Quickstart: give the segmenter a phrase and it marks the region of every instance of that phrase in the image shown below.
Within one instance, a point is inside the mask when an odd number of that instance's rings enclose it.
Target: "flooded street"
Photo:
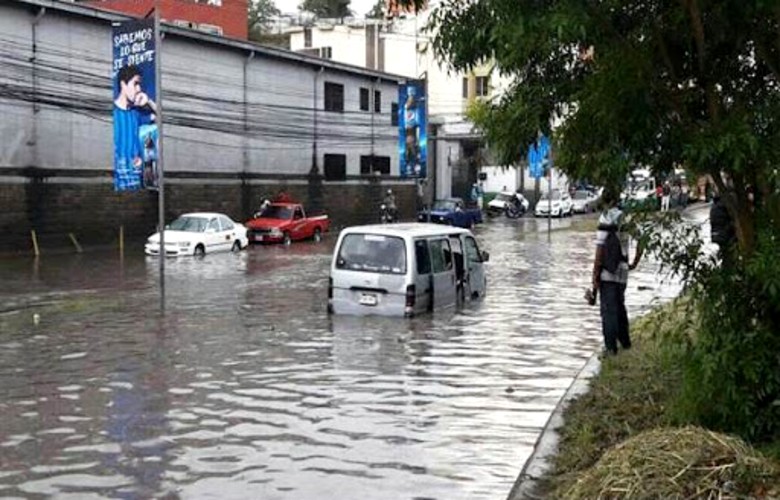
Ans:
[[[599,308],[586,305],[582,294],[590,282],[594,233],[556,228],[548,242],[546,220],[500,220],[484,223],[475,231],[482,248],[490,252],[487,299],[466,308],[408,320],[330,316],[326,313],[328,272],[335,233],[322,243],[252,248],[245,252],[167,261],[167,314],[158,315],[157,260],[143,257],[140,248],[129,248],[123,262],[114,252],[0,261],[0,493],[4,497],[116,498],[409,499],[505,499],[553,408],[592,353],[601,347]],[[646,260],[631,276],[627,296],[630,317],[676,295],[677,286],[660,283],[656,265]]]

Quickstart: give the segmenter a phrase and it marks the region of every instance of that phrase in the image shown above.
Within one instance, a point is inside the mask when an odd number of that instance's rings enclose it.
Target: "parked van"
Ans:
[[[408,316],[437,309],[455,306],[458,300],[475,299],[484,296],[486,289],[486,279],[483,265],[489,258],[488,252],[481,252],[473,234],[467,229],[433,224],[410,223],[404,224],[357,226],[344,229],[339,236],[333,257],[328,290],[329,312],[340,314],[366,314]]]

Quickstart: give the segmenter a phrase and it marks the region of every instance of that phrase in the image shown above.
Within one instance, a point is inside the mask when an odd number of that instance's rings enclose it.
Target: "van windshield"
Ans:
[[[339,269],[389,274],[406,274],[406,250],[403,238],[369,234],[348,234],[342,241],[338,254],[336,265]]]

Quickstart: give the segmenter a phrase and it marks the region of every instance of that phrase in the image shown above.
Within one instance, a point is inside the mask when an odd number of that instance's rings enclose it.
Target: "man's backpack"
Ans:
[[[607,235],[604,247],[604,254],[602,260],[602,268],[613,274],[617,272],[621,262],[627,262],[627,257],[623,253],[621,242],[618,234],[619,228],[614,225],[601,225],[598,230],[606,231]]]

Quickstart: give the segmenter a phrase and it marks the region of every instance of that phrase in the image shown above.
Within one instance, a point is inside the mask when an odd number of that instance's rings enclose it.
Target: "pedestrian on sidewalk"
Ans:
[[[668,180],[664,182],[662,189],[661,208],[662,212],[668,211],[670,207],[671,193],[671,187]]]
[[[629,349],[631,345],[625,299],[629,270],[636,268],[642,255],[642,248],[638,245],[635,257],[631,265],[628,264],[629,238],[624,229],[623,213],[618,207],[619,196],[614,188],[606,188],[603,197],[603,210],[599,219],[599,225],[596,237],[596,250],[592,275],[592,295],[600,295],[600,308],[605,349],[605,355],[616,354],[618,341],[624,349]]]

